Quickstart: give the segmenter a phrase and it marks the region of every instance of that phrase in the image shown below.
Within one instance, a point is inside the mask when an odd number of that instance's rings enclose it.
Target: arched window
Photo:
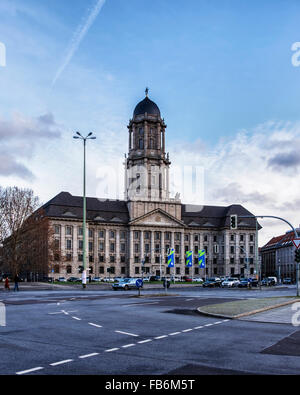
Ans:
[[[150,142],[150,149],[153,149],[154,147],[154,141],[151,137]]]
[[[143,149],[144,147],[144,140],[143,139],[139,139],[139,149]]]

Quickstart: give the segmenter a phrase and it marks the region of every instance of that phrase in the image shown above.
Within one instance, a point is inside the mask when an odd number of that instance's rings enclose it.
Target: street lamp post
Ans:
[[[76,135],[72,137],[75,139],[79,139],[83,140],[84,147],[84,151],[83,172],[83,263],[82,280],[82,284],[83,288],[86,288],[86,141],[89,139],[96,139],[96,137],[92,136],[92,132],[91,132],[85,137],[84,137],[78,132],[76,132]]]

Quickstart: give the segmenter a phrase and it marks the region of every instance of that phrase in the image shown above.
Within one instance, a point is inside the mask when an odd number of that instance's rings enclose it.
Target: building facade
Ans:
[[[260,249],[262,264],[261,272],[263,277],[274,276],[278,277],[278,279],[282,280],[287,277],[292,279],[293,283],[296,279],[295,247],[292,240],[293,240],[295,236],[293,231],[288,231],[283,235],[277,236],[272,238],[269,242]],[[299,235],[300,233],[300,228],[295,229]]]
[[[155,275],[197,276],[255,275],[255,236],[256,222],[254,218],[239,218],[237,230],[230,230],[230,215],[235,214],[239,216],[252,215],[249,211],[240,205],[232,205],[225,207],[192,205],[182,203],[178,194],[174,197],[170,197],[169,182],[170,159],[166,151],[165,136],[167,127],[157,105],[149,98],[146,90],[146,96],[136,107],[128,126],[129,140],[124,172],[125,180],[124,200],[118,200],[95,198],[87,198],[87,240],[86,247],[88,275],[104,277],[109,275],[139,277],[144,267],[144,274]],[[82,226],[83,210],[83,197],[73,196],[67,192],[61,192],[42,207],[53,225],[55,241],[58,253],[54,254],[49,268],[50,274],[56,278],[62,276],[78,276],[83,261],[83,230]],[[206,269],[200,269],[198,265],[198,253],[199,249],[206,249]],[[167,254],[170,247],[175,249],[175,268],[167,268]],[[193,251],[194,267],[186,267],[185,258],[186,251]],[[248,267],[244,266],[247,257]]]

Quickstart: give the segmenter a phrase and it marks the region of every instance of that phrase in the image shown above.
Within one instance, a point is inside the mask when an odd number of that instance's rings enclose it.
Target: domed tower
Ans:
[[[165,133],[166,125],[161,117],[160,111],[158,107],[148,96],[148,89],[146,89],[146,96],[135,108],[133,116],[128,125],[129,135],[129,150],[126,165],[125,200],[163,200],[169,198],[169,168],[170,162],[165,150]]]

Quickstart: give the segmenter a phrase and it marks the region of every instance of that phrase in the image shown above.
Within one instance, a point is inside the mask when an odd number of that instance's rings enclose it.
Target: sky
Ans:
[[[91,131],[98,138],[87,142],[87,196],[124,199],[124,155],[128,150],[128,124],[136,104],[144,98],[145,87],[149,87],[149,97],[158,105],[167,125],[166,143],[172,164],[171,192],[179,192],[183,203],[224,206],[241,204],[254,214],[284,217],[296,227],[300,224],[299,170],[300,166],[300,31],[299,22],[300,4],[298,0],[134,0],[0,0],[0,185],[32,188],[43,204],[63,190],[75,195],[82,195],[83,151],[81,142],[72,138],[76,130],[85,135]],[[258,245],[263,245],[273,236],[285,233],[289,228],[279,220],[262,219]]]

